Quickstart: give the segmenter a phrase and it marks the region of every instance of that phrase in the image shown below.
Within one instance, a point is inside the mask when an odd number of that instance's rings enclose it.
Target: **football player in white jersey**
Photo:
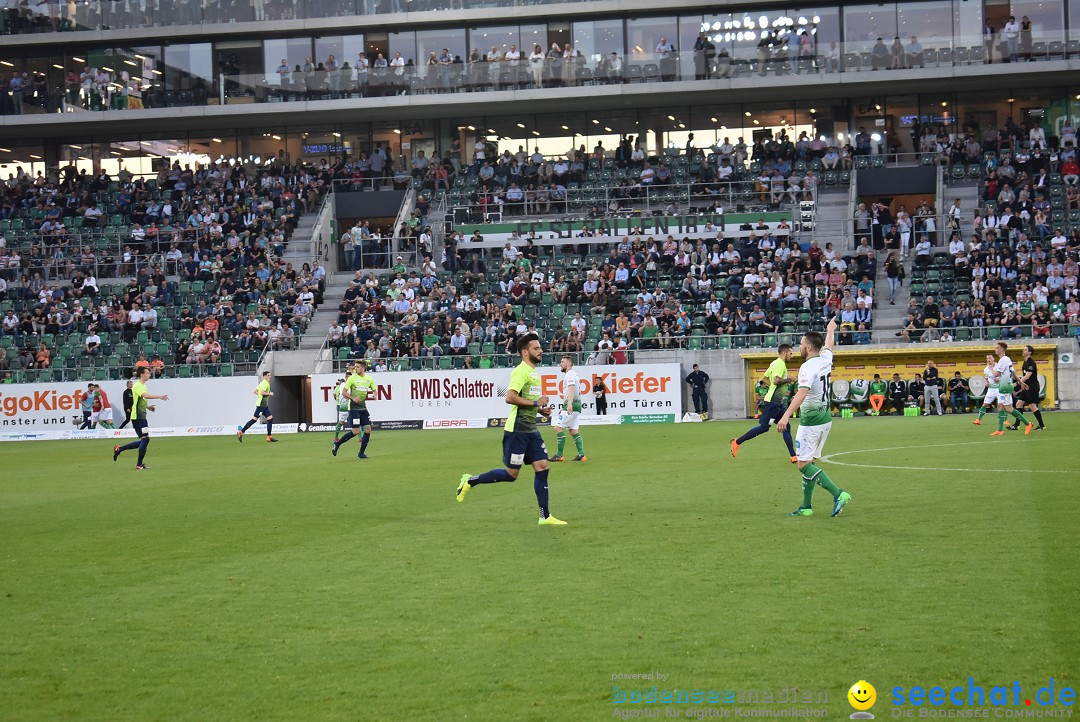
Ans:
[[[1033,424],[1027,421],[1022,412],[1013,407],[1013,395],[1014,385],[1019,385],[1023,391],[1028,386],[1020,380],[1015,373],[1013,362],[1007,354],[1007,342],[998,342],[995,347],[995,352],[997,359],[992,371],[993,378],[998,388],[997,398],[998,404],[998,431],[992,432],[991,436],[1004,436],[1004,427],[1006,419],[1010,415],[1025,426],[1025,434],[1030,434],[1033,428]]]
[[[979,410],[978,417],[971,423],[975,425],[982,425],[981,420],[986,413],[996,408],[998,395],[998,385],[994,378],[994,366],[996,362],[994,354],[987,354],[983,374],[987,384],[986,394],[982,405]]]
[[[565,461],[563,453],[566,440],[565,429],[569,429],[577,450],[577,456],[572,460],[582,462],[587,461],[584,449],[583,440],[578,430],[579,422],[579,416],[582,406],[581,402],[580,381],[577,373],[573,367],[573,359],[568,355],[564,355],[560,362],[560,369],[563,373],[563,398],[558,408],[558,412],[552,424],[556,433],[557,443],[557,454],[549,460],[555,462]]]
[[[823,470],[814,463],[821,455],[831,427],[831,376],[836,323],[835,315],[829,322],[825,338],[818,332],[811,331],[803,335],[800,347],[802,357],[806,360],[799,369],[797,391],[777,426],[778,431],[784,432],[795,412],[801,410],[795,444],[797,464],[802,476],[803,500],[801,506],[787,516],[800,517],[813,515],[812,501],[815,485],[819,485],[833,496],[835,502],[830,516],[839,515],[851,498],[850,494],[837,487]]]

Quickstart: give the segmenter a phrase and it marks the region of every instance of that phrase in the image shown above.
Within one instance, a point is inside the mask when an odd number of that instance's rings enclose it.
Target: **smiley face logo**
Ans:
[[[869,710],[873,706],[876,701],[876,690],[872,685],[864,680],[860,680],[851,687],[848,692],[848,698],[849,702],[854,709],[861,711]]]

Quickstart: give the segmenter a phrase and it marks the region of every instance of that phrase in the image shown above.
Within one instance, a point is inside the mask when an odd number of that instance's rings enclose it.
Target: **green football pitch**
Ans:
[[[271,446],[253,431],[242,446],[232,437],[154,440],[146,472],[135,471],[133,451],[111,462],[111,441],[4,443],[0,507],[0,693],[4,720],[604,720],[628,708],[613,701],[625,689],[802,690],[816,694],[832,719],[852,713],[845,691],[860,678],[877,686],[879,720],[893,686],[1012,683],[1080,686],[1080,631],[1076,585],[1080,562],[1077,450],[1080,415],[1052,413],[1046,431],[991,439],[993,414],[978,428],[966,417],[835,420],[823,467],[854,499],[841,516],[830,519],[831,498],[819,488],[812,518],[785,518],[801,501],[800,478],[775,432],[751,441],[732,460],[727,443],[753,422],[583,428],[589,462],[552,465],[551,508],[569,527],[537,527],[531,470],[517,483],[476,487],[461,505],[453,499],[458,476],[499,466],[501,430],[376,433],[364,462],[354,441],[331,459],[329,434],[292,435]],[[708,709],[681,706],[682,717]],[[653,680],[615,676],[652,673]]]

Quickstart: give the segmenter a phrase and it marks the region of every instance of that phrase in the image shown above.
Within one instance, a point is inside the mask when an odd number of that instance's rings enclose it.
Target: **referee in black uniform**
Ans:
[[[1027,385],[1026,389],[1021,390],[1016,399],[1016,409],[1022,411],[1030,408],[1034,415],[1038,424],[1035,430],[1041,430],[1045,428],[1041,412],[1038,406],[1040,399],[1040,386],[1037,365],[1033,357],[1034,350],[1031,345],[1026,345],[1022,352],[1023,357],[1022,372],[1020,378],[1022,383]],[[1009,429],[1018,430],[1018,420]]]

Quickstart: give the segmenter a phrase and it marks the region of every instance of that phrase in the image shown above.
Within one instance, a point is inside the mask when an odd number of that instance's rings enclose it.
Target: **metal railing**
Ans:
[[[121,2],[102,0],[86,0],[70,4],[59,3],[53,11],[53,4],[37,3],[24,4],[17,8],[1,11],[0,30],[3,34],[97,30],[121,30],[188,25],[214,25],[250,22],[287,21],[381,15],[394,13],[463,10],[466,6],[464,0],[286,0],[276,2],[231,2],[227,0],[198,0],[181,3],[156,3],[152,0]],[[551,5],[580,0],[491,0],[484,4],[484,14],[490,13],[490,8],[510,8],[524,6]]]
[[[108,78],[83,84],[65,84],[62,72],[47,75],[46,91],[32,87],[6,96],[7,112],[22,113],[24,104],[43,108],[48,112],[102,111],[229,104],[304,102],[405,95],[534,90],[582,86],[680,82],[714,83],[718,80],[748,79],[878,71],[906,71],[916,68],[980,66],[988,62],[987,52],[994,62],[1003,62],[998,49],[955,43],[952,38],[928,39],[920,52],[903,51],[897,64],[892,55],[882,56],[865,43],[842,43],[834,49],[819,47],[812,54],[790,55],[786,49],[758,51],[732,47],[727,56],[704,59],[692,51],[674,52],[665,60],[650,52],[637,52],[619,61],[620,70],[612,70],[606,55],[564,62],[560,56],[531,65],[527,57],[519,61],[457,61],[445,67],[410,64],[400,67],[371,67],[360,73],[355,67],[291,72],[279,75],[265,72],[228,74],[187,80],[180,86],[168,86],[154,75],[123,77],[112,72]],[[1045,36],[1058,38],[1036,43],[1030,55],[1037,60],[1066,59],[1080,54],[1080,39],[1065,39],[1065,31]],[[1037,72],[1037,66],[1017,66],[1017,72]],[[71,70],[79,74],[84,68],[72,66]],[[406,48],[403,55],[416,53]]]
[[[102,381],[112,380],[121,381],[132,378],[134,371],[134,361],[131,365],[106,367],[94,366],[53,365],[44,369],[11,369],[0,372],[0,379],[10,379],[11,383]],[[226,362],[191,364],[167,364],[154,369],[153,378],[185,378],[224,377],[254,374],[260,365],[247,361],[230,361]]]
[[[893,338],[900,337],[897,343],[910,342],[941,342],[943,333],[947,330],[952,336],[952,342],[977,341],[990,341],[1024,339],[1080,337],[1080,322],[1068,323],[1056,322],[1042,326],[1030,323],[1016,324],[1008,326],[966,326],[923,328],[911,333],[906,337],[898,333]],[[882,341],[888,344],[889,338]]]
[[[373,367],[384,363],[387,371],[438,370],[492,368],[512,368],[521,362],[521,354],[497,352],[488,353],[467,351],[461,354],[441,353],[437,355],[392,357],[384,358],[367,358],[363,355],[349,355],[343,358],[334,347],[326,346],[327,353],[332,354],[332,373],[345,373],[356,359],[365,359]],[[592,352],[568,352],[576,365],[597,365],[611,363],[633,363],[633,354],[628,348],[620,351],[619,360]],[[556,366],[565,352],[545,352],[542,365],[549,366]]]
[[[325,262],[330,258],[330,249],[335,245],[334,230],[335,207],[334,198],[334,189],[332,185],[330,191],[323,194],[319,207],[315,212],[316,216],[312,229],[312,235],[311,239],[313,256]]]
[[[745,176],[753,171],[743,171],[741,180],[725,181],[706,181],[689,177],[687,169],[680,167],[667,181],[659,180],[647,185],[630,185],[638,181],[637,169],[628,172],[625,179],[614,178],[615,172],[589,171],[560,178],[553,175],[545,188],[539,176],[520,176],[520,181],[513,181],[514,176],[506,176],[501,183],[492,181],[487,189],[471,174],[465,177],[466,182],[444,193],[455,223],[498,222],[528,216],[563,216],[575,212],[584,212],[591,218],[640,215],[678,215],[684,213],[762,212],[796,204],[804,200],[815,200],[822,187],[847,183],[849,176],[831,171],[816,171],[817,186],[813,192],[802,189],[802,170],[794,173],[800,181],[799,190],[794,190],[788,181],[766,184]],[[520,200],[507,197],[512,185],[518,185]]]

